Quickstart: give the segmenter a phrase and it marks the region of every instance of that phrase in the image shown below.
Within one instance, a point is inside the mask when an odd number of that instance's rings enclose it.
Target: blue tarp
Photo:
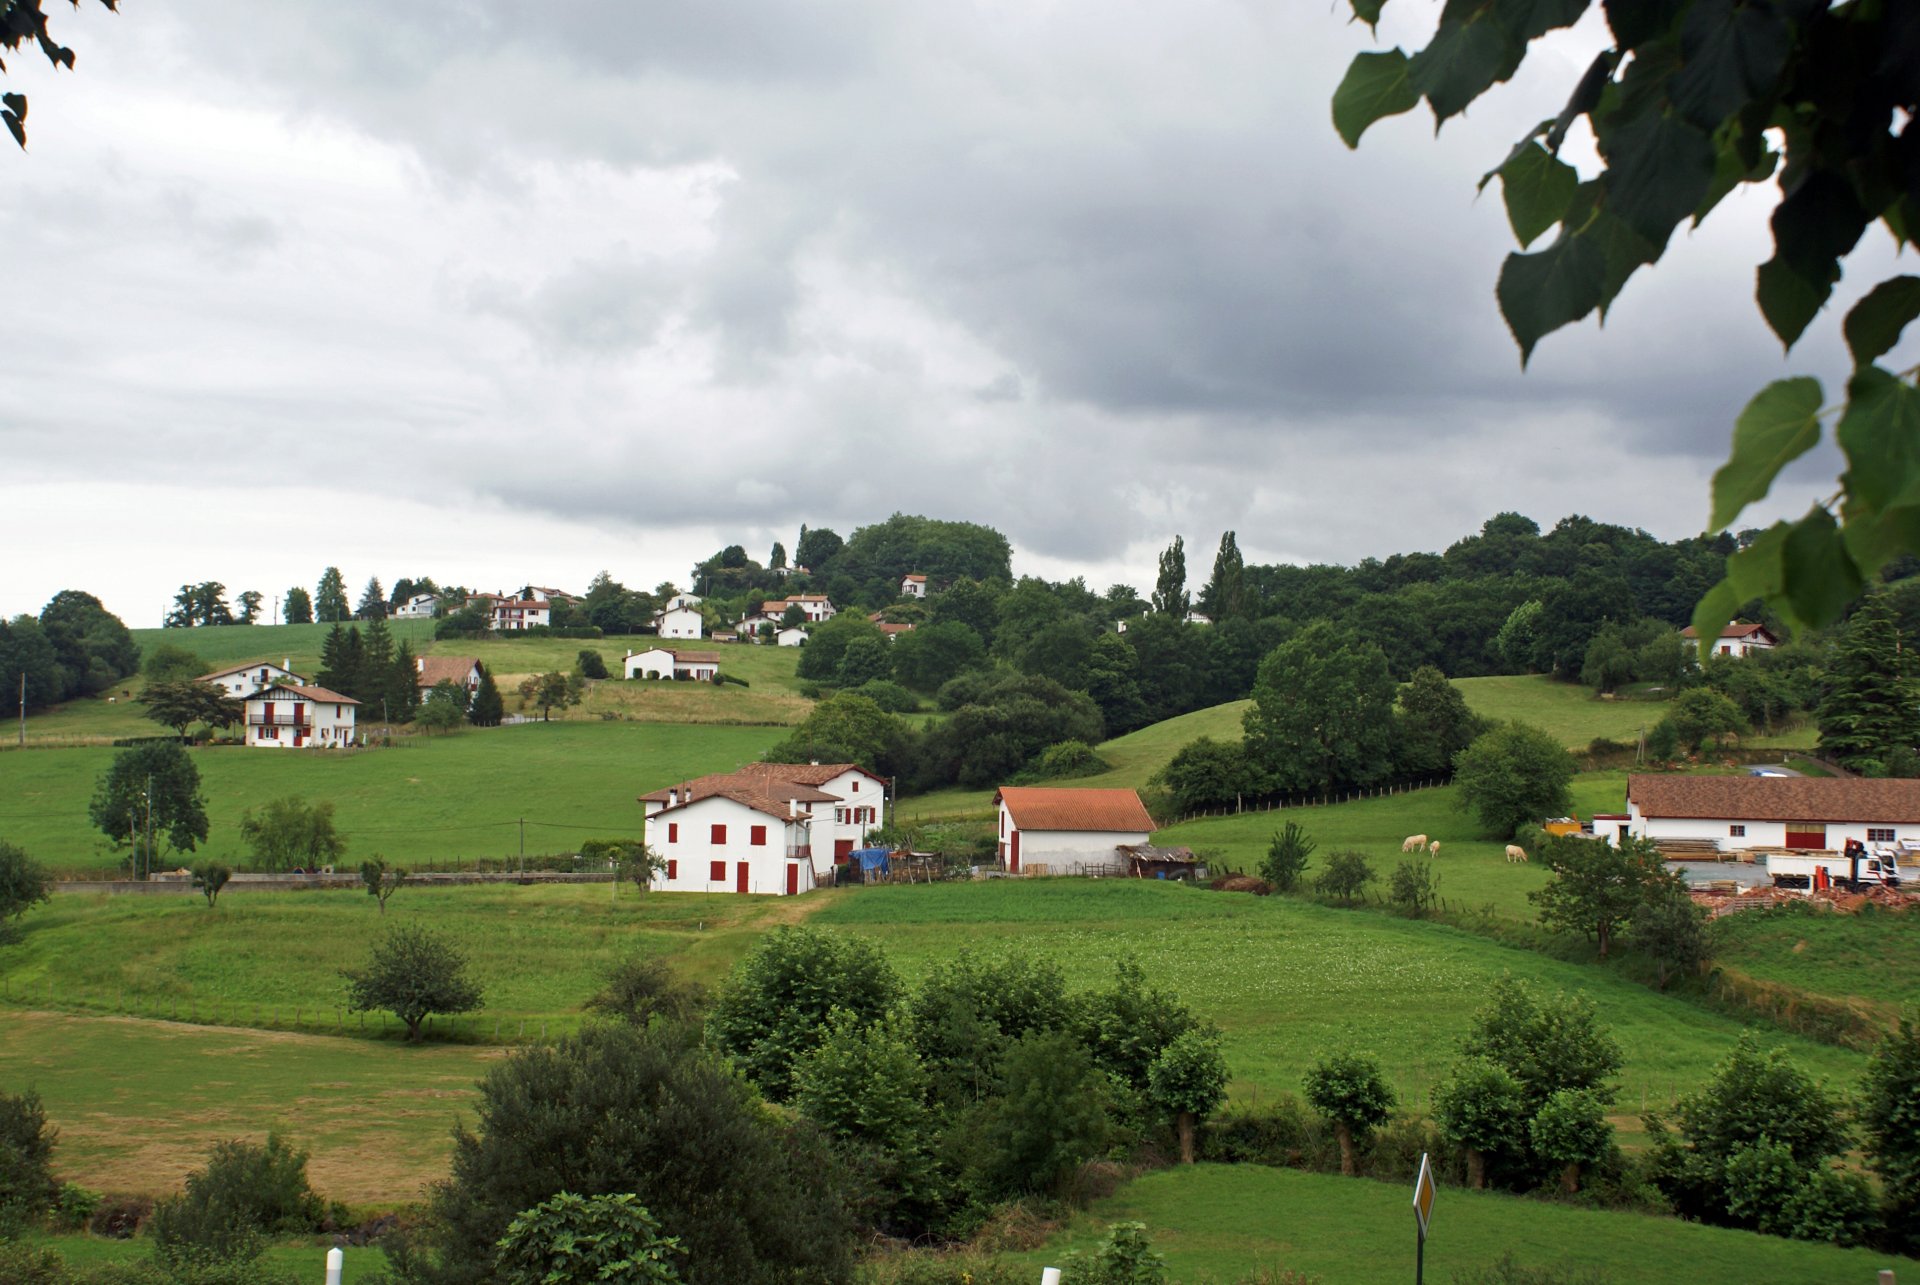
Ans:
[[[884,875],[890,873],[889,855],[891,849],[883,848],[858,849],[851,854],[851,858],[856,861],[863,872],[877,872]]]

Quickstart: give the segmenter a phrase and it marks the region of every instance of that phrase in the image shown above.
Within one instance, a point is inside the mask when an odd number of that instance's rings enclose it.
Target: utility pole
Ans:
[[[152,791],[152,776],[150,772],[147,779],[146,798],[146,835],[144,856],[148,877],[151,875],[153,836]]]
[[[26,723],[25,701],[26,683],[26,674],[23,669],[20,677],[19,698],[19,744],[23,749]]]
[[[523,817],[518,820],[519,830],[519,872],[524,875],[525,841],[525,822]]]

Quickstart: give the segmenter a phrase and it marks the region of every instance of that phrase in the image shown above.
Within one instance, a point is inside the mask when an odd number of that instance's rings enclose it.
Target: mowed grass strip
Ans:
[[[409,737],[389,748],[347,754],[225,747],[190,751],[201,775],[210,825],[209,841],[184,862],[212,858],[239,867],[250,859],[238,825],[246,809],[286,795],[335,804],[335,825],[349,839],[349,865],[378,852],[405,866],[464,859],[518,857],[521,819],[527,820],[526,853],[573,851],[584,837],[640,836],[643,818],[636,796],[674,782],[752,762],[784,733],[772,727],[722,727],[594,721],[472,729],[437,737]],[[25,848],[41,863],[56,870],[112,870],[121,859],[87,820],[88,803],[117,751],[102,746],[0,753],[0,835]]]
[[[1410,1184],[1385,1183],[1249,1165],[1202,1165],[1150,1172],[1099,1203],[1040,1251],[1014,1256],[1038,1274],[1041,1265],[1059,1265],[1070,1250],[1091,1251],[1113,1221],[1143,1221],[1178,1281],[1234,1280],[1260,1267],[1286,1267],[1335,1283],[1412,1279],[1415,1243]],[[1639,1214],[1593,1210],[1491,1193],[1449,1188],[1438,1191],[1424,1261],[1427,1280],[1446,1282],[1491,1265],[1509,1252],[1520,1266],[1597,1270],[1613,1285],[1791,1285],[1863,1285],[1881,1269],[1913,1270],[1913,1262],[1861,1249],[1843,1249]]]

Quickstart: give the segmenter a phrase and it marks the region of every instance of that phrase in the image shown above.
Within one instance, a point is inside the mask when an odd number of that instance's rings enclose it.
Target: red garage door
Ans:
[[[1791,849],[1826,849],[1825,824],[1800,823],[1789,823],[1785,834],[1785,846]]]
[[[848,861],[853,850],[853,839],[836,839],[834,846],[834,861],[838,864],[843,864]]]

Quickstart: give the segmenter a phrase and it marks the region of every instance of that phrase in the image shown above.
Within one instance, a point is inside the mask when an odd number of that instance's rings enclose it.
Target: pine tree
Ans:
[[[316,619],[322,623],[346,621],[350,614],[344,584],[344,578],[339,568],[330,566],[324,570],[315,593],[314,606]]]
[[[328,690],[348,694],[342,684],[352,677],[345,673],[346,657],[346,628],[336,623],[323,641],[321,649],[321,668],[315,679],[317,685]]]
[[[410,640],[401,643],[386,671],[385,692],[387,714],[391,721],[404,723],[411,721],[419,706],[418,670],[415,653]]]
[[[287,590],[284,602],[284,622],[290,624],[305,624],[314,622],[312,598],[304,588],[296,586]]]
[[[480,682],[468,714],[469,721],[477,726],[493,726],[500,724],[504,711],[504,702],[490,670],[482,665]]]
[[[394,646],[391,633],[383,618],[370,621],[366,631],[358,676],[359,689],[347,692],[368,706],[381,707],[383,720],[390,720],[394,717],[390,704],[384,704],[389,694],[389,686],[394,658]]]
[[[1244,560],[1237,546],[1236,532],[1230,530],[1223,534],[1214,564],[1212,576],[1200,595],[1200,609],[1218,624],[1244,614]]]
[[[1833,655],[1818,713],[1821,751],[1845,766],[1873,771],[1876,766],[1884,771],[1893,758],[1909,760],[1920,734],[1920,715],[1915,714],[1920,685],[1915,682],[1913,658],[1884,599],[1877,595],[1866,600],[1850,619]]]
[[[1158,579],[1152,600],[1153,611],[1183,619],[1188,612],[1190,600],[1186,587],[1187,577],[1183,537],[1176,535],[1172,544],[1160,555]]]
[[[370,577],[364,588],[355,614],[363,619],[376,620],[384,619],[387,614],[387,605],[385,592],[377,576]]]

